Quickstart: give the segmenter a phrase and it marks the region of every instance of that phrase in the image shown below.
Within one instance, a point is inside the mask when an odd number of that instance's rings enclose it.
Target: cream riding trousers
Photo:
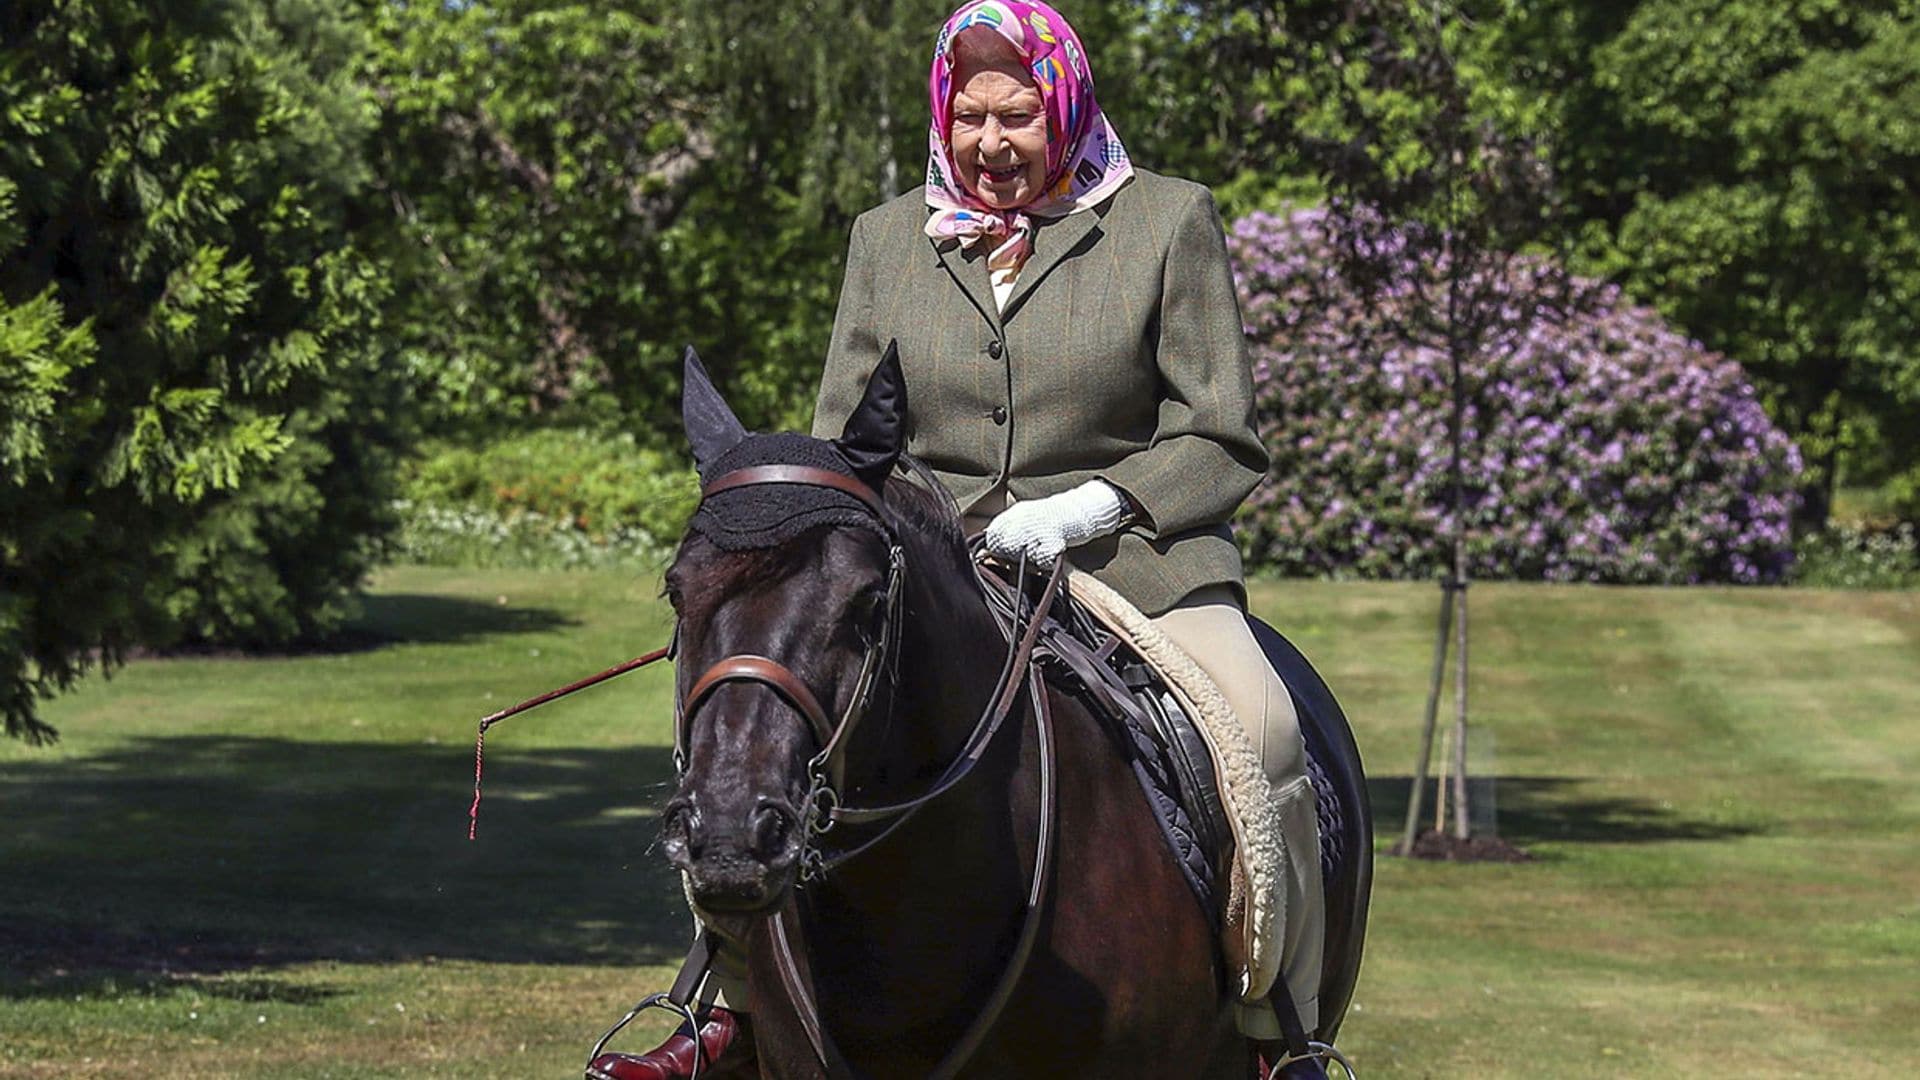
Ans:
[[[1304,747],[1291,695],[1265,658],[1233,590],[1224,584],[1196,589],[1169,611],[1151,621],[1197,662],[1222,692],[1257,749],[1276,800],[1289,858],[1282,875],[1286,896],[1276,898],[1283,913],[1282,974],[1308,1032],[1316,1027],[1324,934],[1324,912],[1315,797],[1307,772]],[[1270,1007],[1241,1005],[1239,1019],[1242,1032],[1252,1038],[1277,1039],[1282,1035]]]

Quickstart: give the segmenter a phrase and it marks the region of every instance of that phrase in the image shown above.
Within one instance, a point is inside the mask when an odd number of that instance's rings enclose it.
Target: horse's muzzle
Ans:
[[[704,910],[736,914],[759,913],[775,906],[795,879],[800,849],[801,830],[798,813],[780,801],[762,798],[743,822],[714,821],[685,796],[675,798],[666,808],[663,845],[671,863],[686,876],[693,901]]]

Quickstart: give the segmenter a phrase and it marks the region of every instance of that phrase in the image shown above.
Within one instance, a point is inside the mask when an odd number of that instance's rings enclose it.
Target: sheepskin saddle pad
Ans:
[[[1255,746],[1209,676],[1137,608],[1091,575],[1069,568],[1063,597],[1057,598],[1034,653],[1051,684],[1079,695],[1113,727],[1182,872],[1220,934],[1224,957],[1245,1000],[1262,998],[1277,979],[1283,940],[1274,891],[1285,870],[1286,847],[1269,785]],[[982,577],[994,606],[1011,605],[1011,589],[983,567]]]

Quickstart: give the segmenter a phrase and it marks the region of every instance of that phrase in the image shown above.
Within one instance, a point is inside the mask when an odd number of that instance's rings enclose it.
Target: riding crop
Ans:
[[[486,716],[479,721],[475,749],[474,797],[469,812],[469,841],[476,839],[478,813],[482,794],[481,785],[483,762],[484,739],[489,728],[500,721],[562,697],[598,684],[669,656],[674,651],[671,644],[560,688],[552,690]]]

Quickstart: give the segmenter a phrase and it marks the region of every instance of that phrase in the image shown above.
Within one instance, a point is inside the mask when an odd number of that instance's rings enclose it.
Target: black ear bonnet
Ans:
[[[724,400],[691,346],[685,351],[682,413],[703,489],[729,473],[754,466],[779,465],[806,466],[854,478],[879,496],[906,443],[907,392],[896,345],[890,342],[838,440],[828,441],[790,433],[754,434],[747,431]],[[726,489],[702,500],[688,527],[723,549],[732,551],[775,546],[821,524],[868,527],[891,539],[891,526],[856,496],[833,488],[799,483],[764,483]]]
[[[689,523],[689,530],[700,534],[725,551],[772,547],[787,542],[809,529],[823,525],[866,527],[887,536],[888,526],[856,497],[835,489],[801,484],[760,484],[726,490],[705,498]],[[699,471],[703,486],[734,470],[753,466],[778,464],[809,466],[858,478],[859,474],[836,444],[794,433],[750,434]]]

